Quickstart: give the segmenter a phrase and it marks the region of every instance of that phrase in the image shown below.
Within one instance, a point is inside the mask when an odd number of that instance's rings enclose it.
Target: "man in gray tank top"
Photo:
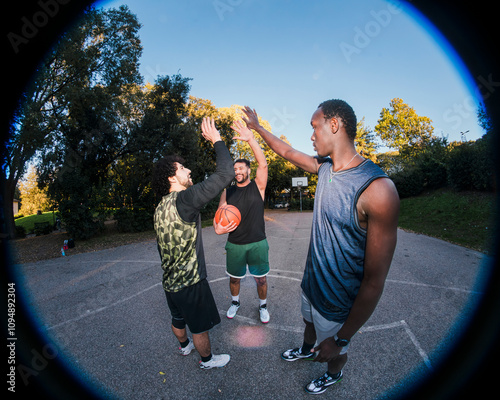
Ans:
[[[347,361],[347,351],[351,338],[371,316],[381,296],[396,245],[399,208],[399,196],[393,183],[380,168],[357,153],[354,142],[356,135],[356,116],[351,107],[343,100],[329,100],[320,104],[311,119],[313,148],[317,153],[317,157],[310,156],[296,150],[259,125],[256,111],[245,106],[245,121],[248,127],[257,131],[272,149],[279,155],[308,172],[318,174],[318,183],[315,198],[311,239],[302,284],[302,302],[301,309],[305,324],[303,346],[287,350],[280,356],[287,361],[306,359],[327,363],[327,373],[305,385],[306,392],[313,394],[323,393],[327,387],[342,380],[342,369]]]

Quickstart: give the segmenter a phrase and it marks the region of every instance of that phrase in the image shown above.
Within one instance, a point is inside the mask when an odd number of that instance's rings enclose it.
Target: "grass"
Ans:
[[[400,211],[399,226],[406,230],[434,237],[482,252],[487,253],[494,234],[496,221],[493,211],[495,199],[495,194],[478,192],[455,192],[444,188],[436,191],[424,194],[417,197],[402,199]]]
[[[55,222],[55,214],[51,211],[45,212],[40,215],[36,215],[36,214],[19,218],[15,220],[16,226],[24,226],[26,233],[33,232],[35,223],[44,222],[48,222],[53,226]]]

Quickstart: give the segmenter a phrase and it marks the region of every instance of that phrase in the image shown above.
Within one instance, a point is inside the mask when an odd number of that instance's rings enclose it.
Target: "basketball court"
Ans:
[[[259,321],[257,293],[254,278],[247,277],[241,281],[240,308],[236,317],[230,321],[224,316],[231,302],[228,277],[225,272],[225,235],[217,236],[211,227],[202,229],[209,280],[223,322],[210,332],[213,354],[226,353],[231,355],[231,362],[224,368],[205,371],[198,368],[199,355],[195,352],[184,358],[177,353],[178,344],[170,330],[170,316],[161,284],[161,269],[155,241],[17,266],[23,277],[31,308],[46,335],[47,346],[51,347],[58,360],[64,360],[98,389],[102,395],[124,399],[199,399],[271,399],[309,398],[303,389],[305,384],[324,373],[326,365],[307,361],[286,362],[280,359],[281,351],[302,345],[303,322],[300,313],[300,284],[309,242],[312,212],[266,211],[266,231],[270,249],[270,272],[268,276],[268,304],[271,320],[266,326]],[[398,230],[398,243],[384,293],[374,314],[352,341],[343,381],[329,388],[322,396],[326,398],[372,399],[382,395],[416,370],[419,376],[431,373],[454,332],[453,326],[463,326],[481,295],[481,288],[477,281],[484,269],[483,254],[435,239]]]

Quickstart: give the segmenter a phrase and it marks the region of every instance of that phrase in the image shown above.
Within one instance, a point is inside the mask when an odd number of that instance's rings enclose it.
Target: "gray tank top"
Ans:
[[[366,239],[366,230],[360,227],[356,205],[360,195],[373,180],[388,176],[370,160],[366,160],[357,166],[335,174],[330,181],[332,161],[328,157],[318,170],[318,182],[315,198],[310,245],[301,287],[313,306],[328,320],[339,322],[345,322],[359,289],[363,276]]]

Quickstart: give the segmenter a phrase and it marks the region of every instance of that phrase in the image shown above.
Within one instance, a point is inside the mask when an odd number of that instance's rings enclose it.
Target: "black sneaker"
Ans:
[[[342,371],[341,371],[337,378],[333,378],[332,376],[327,373],[320,377],[312,381],[307,385],[305,387],[305,391],[310,394],[320,394],[325,392],[328,386],[332,385],[342,380],[343,376]]]
[[[307,354],[302,354],[301,349],[302,348],[294,348],[296,349],[291,349],[287,350],[281,354],[281,358],[285,360],[286,361],[293,361],[301,359],[306,360],[313,360],[315,356],[314,353],[310,352]]]

